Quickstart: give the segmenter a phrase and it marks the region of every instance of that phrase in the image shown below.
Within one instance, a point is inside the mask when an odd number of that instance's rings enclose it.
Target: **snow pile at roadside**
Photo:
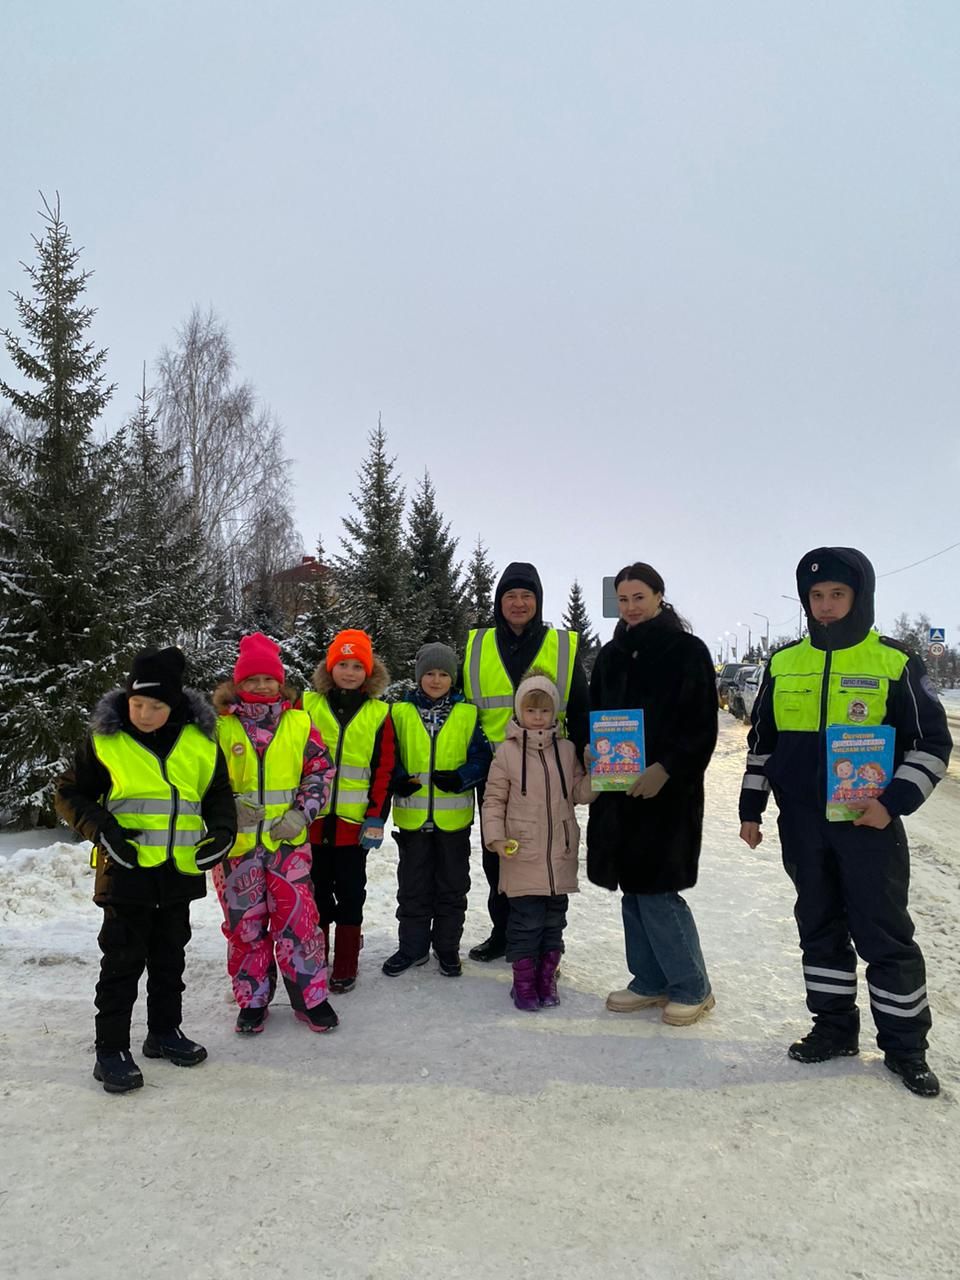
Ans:
[[[91,847],[88,842],[76,843],[60,841],[39,849],[20,849],[0,858],[0,923],[31,923],[37,920],[54,918],[74,910],[89,907],[93,891],[93,871],[89,864]]]

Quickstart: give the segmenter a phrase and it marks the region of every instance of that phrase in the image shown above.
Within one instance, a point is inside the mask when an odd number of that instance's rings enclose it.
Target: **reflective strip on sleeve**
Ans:
[[[766,792],[770,790],[770,784],[768,780],[765,776],[754,774],[745,774],[742,781],[742,790],[754,790]]]
[[[556,686],[560,695],[559,713],[563,714],[566,710],[568,701],[567,694],[567,689],[571,663],[572,640],[570,632],[566,630],[557,632],[558,640],[557,675]]]
[[[772,758],[770,753],[761,755],[759,754],[748,753],[747,758],[747,766],[762,767]]]
[[[902,765],[917,765],[925,769],[938,779],[942,779],[946,773],[946,766],[940,758],[929,753],[920,751],[909,751],[904,754]]]
[[[911,783],[917,787],[924,799],[928,798],[933,792],[935,784],[926,773],[903,763],[896,771],[894,775],[894,780],[906,781]]]

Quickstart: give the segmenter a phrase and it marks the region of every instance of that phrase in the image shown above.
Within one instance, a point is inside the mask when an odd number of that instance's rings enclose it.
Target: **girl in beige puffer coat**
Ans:
[[[533,675],[521,681],[514,700],[515,714],[496,753],[488,775],[482,810],[482,828],[487,848],[501,856],[499,888],[509,899],[506,958],[512,963],[514,980],[511,995],[517,1008],[530,1011],[558,1004],[556,972],[562,950],[569,893],[577,892],[579,830],[573,805],[592,801],[589,779],[571,742],[559,736],[557,717],[561,697],[554,683],[545,676]]]

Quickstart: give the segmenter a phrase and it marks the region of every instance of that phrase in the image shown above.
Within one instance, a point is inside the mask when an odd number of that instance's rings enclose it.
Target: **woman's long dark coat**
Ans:
[[[591,806],[587,834],[587,872],[592,883],[630,893],[651,894],[682,890],[696,884],[701,843],[704,805],[704,774],[716,744],[718,709],[714,667],[704,642],[683,630],[675,614],[667,608],[654,618],[631,628],[619,622],[612,640],[599,653],[591,677],[591,710],[644,709],[646,764],[660,763],[671,776],[656,798],[643,800],[620,793],[601,793]]]

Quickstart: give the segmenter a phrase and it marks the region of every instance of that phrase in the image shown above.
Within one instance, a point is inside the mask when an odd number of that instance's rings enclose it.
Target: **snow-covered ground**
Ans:
[[[607,990],[625,985],[618,898],[587,884],[571,906],[559,1009],[524,1015],[512,1010],[507,966],[466,964],[462,980],[444,979],[432,964],[391,981],[378,970],[394,946],[394,847],[373,854],[361,984],[336,1002],[343,1024],[335,1036],[315,1036],[278,1007],[260,1038],[233,1035],[215,898],[195,906],[184,1026],[210,1049],[209,1062],[191,1071],[141,1059],[148,1085],[133,1095],[109,1098],[92,1079],[92,995],[99,961],[86,846],[22,837],[0,846],[0,981],[4,995],[0,1040],[0,1244],[4,1277],[241,1277],[263,1266],[270,1275],[443,1278],[620,1276],[702,1280],[899,1280],[960,1274],[960,953],[960,783],[950,777],[910,826],[914,855],[912,899],[936,1019],[930,1057],[945,1087],[939,1100],[918,1100],[882,1067],[866,1017],[862,1056],[810,1068],[787,1060],[784,1046],[807,1027],[790,893],[772,823],[755,855],[737,841],[736,804],[746,730],[723,713],[720,745],[711,770],[701,883],[688,896],[697,916],[717,998],[715,1013],[690,1029],[668,1028],[653,1013],[613,1016],[602,1007]],[[477,857],[464,949],[486,933],[485,886]]]

